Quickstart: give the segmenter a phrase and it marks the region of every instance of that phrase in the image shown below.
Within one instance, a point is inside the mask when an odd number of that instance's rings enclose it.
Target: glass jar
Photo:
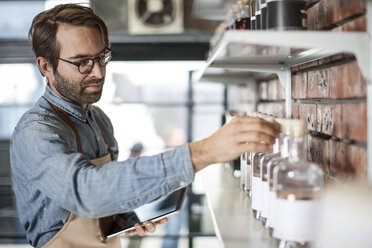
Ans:
[[[316,240],[316,223],[319,206],[319,201],[320,193],[324,183],[324,176],[323,171],[319,165],[306,161],[307,147],[306,137],[307,133],[306,126],[306,122],[302,120],[290,120],[291,132],[290,151],[288,159],[279,164],[274,170],[274,186],[276,194],[276,199],[275,206],[277,213],[273,234],[274,238],[279,239],[282,243],[299,246],[310,245]]]

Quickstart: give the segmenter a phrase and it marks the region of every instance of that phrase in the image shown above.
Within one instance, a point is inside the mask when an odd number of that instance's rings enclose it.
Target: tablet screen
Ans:
[[[126,231],[133,229],[135,224],[138,223],[142,224],[148,220],[151,221],[156,221],[166,217],[172,214],[177,213],[181,210],[184,199],[186,195],[186,188],[181,188],[166,196],[152,202],[139,207],[134,210],[135,211],[119,214],[116,216],[110,231],[106,236],[109,238],[125,232]]]

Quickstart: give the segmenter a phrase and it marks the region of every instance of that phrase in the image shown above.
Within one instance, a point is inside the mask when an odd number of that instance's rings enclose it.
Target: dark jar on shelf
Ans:
[[[251,15],[251,29],[254,30],[256,29],[256,18],[255,14],[257,13],[255,13],[256,7],[255,8],[256,0],[252,0],[250,3]]]
[[[257,30],[261,30],[262,29],[261,24],[261,0],[256,0],[255,7],[256,24],[256,28]]]
[[[267,5],[266,0],[261,0],[260,7],[261,5],[261,29],[263,30],[267,29]]]
[[[301,30],[306,29],[306,14],[305,10],[306,4],[306,0],[267,0],[267,29],[282,30]]]

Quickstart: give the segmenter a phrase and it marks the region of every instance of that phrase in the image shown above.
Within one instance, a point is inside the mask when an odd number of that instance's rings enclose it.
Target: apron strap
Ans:
[[[47,100],[50,105],[65,122],[73,131],[75,135],[79,153],[83,153],[82,146],[80,138],[78,131],[72,121],[68,114],[63,110]],[[108,148],[108,152],[110,153],[111,159],[112,161],[115,160],[115,154],[112,150],[109,144],[108,140],[102,127],[99,121],[93,113],[92,113],[95,120],[100,130],[104,140]]]
[[[102,127],[101,124],[94,114],[93,115],[93,116],[100,130],[102,135],[103,135],[104,140],[108,147],[108,150],[111,156],[111,160],[114,161],[115,159],[115,154],[112,150],[109,144],[108,140]]]
[[[67,113],[60,108],[53,104],[47,100],[48,102],[51,106],[57,113],[65,122],[68,126],[70,126],[73,131],[75,135],[79,153],[83,153],[80,137],[78,132],[70,117],[67,114]]]

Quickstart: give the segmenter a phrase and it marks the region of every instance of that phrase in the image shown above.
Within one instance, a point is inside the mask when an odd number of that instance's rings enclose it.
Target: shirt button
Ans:
[[[180,181],[179,186],[183,187],[184,186],[186,185],[186,182],[184,181]]]
[[[101,140],[100,137],[97,137],[97,139],[100,143]]]

